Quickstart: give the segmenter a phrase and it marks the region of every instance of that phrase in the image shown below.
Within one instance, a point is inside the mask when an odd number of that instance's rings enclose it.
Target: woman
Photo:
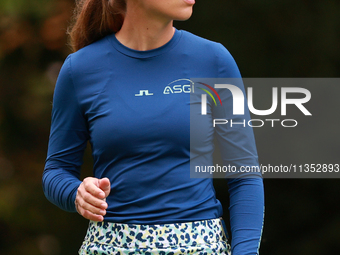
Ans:
[[[76,52],[68,56],[60,72],[54,94],[51,130],[47,160],[43,176],[45,197],[66,211],[76,211],[91,222],[79,254],[226,254],[230,252],[220,218],[222,214],[222,206],[215,196],[212,179],[190,178],[190,97],[185,88],[190,77],[239,78],[240,74],[234,60],[223,46],[174,28],[172,20],[187,20],[191,15],[195,0],[83,0],[78,3],[76,21],[71,32],[72,43]],[[234,255],[258,254],[263,218],[263,188],[261,179],[240,178],[228,180],[230,196],[230,208],[232,237],[231,250]],[[227,130],[218,131],[226,161],[234,163],[241,158],[247,159],[238,164],[257,164],[256,150],[252,131],[248,129],[238,129],[236,139],[229,135]],[[94,177],[79,180],[82,157],[88,140],[90,141],[94,160]]]

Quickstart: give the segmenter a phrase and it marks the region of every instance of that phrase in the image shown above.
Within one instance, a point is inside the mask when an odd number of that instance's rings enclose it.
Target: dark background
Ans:
[[[42,193],[41,180],[48,140],[52,97],[55,81],[62,63],[70,52],[65,31],[72,13],[73,0],[1,0],[0,5],[0,254],[7,255],[17,254],[40,255],[76,254],[87,229],[87,221],[76,214],[65,213],[47,201]],[[198,2],[194,9],[194,15],[189,21],[176,23],[176,27],[224,44],[235,58],[244,77],[340,77],[340,1],[334,0],[282,0],[264,1],[210,0]],[[262,244],[260,251],[262,255],[338,254],[340,249],[340,210],[339,205],[340,179],[265,179],[266,213]],[[314,117],[315,125],[304,125],[300,132],[282,133],[282,129],[255,129],[260,162],[289,162],[290,158],[303,160],[307,163],[339,163],[339,137],[338,133],[339,103],[331,89],[329,94],[325,93],[314,102],[319,109],[327,109],[331,112],[327,122],[321,123]],[[217,193],[224,206],[227,219],[228,197],[225,180],[215,180]],[[91,173],[90,151],[85,154],[84,176]],[[322,158],[325,162],[314,162]]]

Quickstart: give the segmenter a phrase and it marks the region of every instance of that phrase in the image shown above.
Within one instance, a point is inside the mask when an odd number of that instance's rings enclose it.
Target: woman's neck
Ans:
[[[141,12],[139,8],[129,8],[125,16],[123,25],[120,31],[117,32],[116,35],[117,40],[125,46],[129,48],[141,51],[151,50],[162,46],[171,40],[173,36],[175,31],[172,20],[161,19],[156,17],[152,18],[144,12]]]

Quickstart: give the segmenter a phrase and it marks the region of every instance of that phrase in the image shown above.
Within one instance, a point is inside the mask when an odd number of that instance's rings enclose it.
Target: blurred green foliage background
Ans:
[[[71,51],[67,43],[66,29],[69,23],[74,4],[73,0],[0,0],[0,254],[5,255],[19,254],[32,255],[40,255],[76,254],[84,236],[87,226],[87,221],[76,214],[65,213],[47,201],[42,193],[41,178],[46,156],[50,122],[51,105],[54,86],[59,70],[65,58]],[[340,77],[340,0],[275,0],[271,1],[259,0],[238,1],[234,0],[209,0],[196,3],[193,17],[188,21],[174,23],[178,29],[185,29],[198,35],[224,44],[235,58],[244,77]],[[266,215],[262,245],[260,250],[263,255],[338,254],[340,249],[340,184],[340,180],[316,179],[265,179]],[[280,151],[280,146],[273,146],[273,138],[256,131],[260,159],[265,160],[274,157],[278,158],[286,151]],[[334,132],[328,132],[326,128],[314,136],[322,134],[331,142],[329,150],[318,150],[317,143],[314,149],[316,153],[328,153],[339,154],[339,135],[334,138]],[[227,218],[228,197],[224,180],[215,180],[217,193],[224,206]],[[85,156],[84,175],[91,175],[91,153],[87,151]],[[277,135],[274,142],[280,145],[284,138]],[[334,109],[334,117],[339,119],[338,109]],[[291,137],[290,146],[294,146],[295,137]],[[335,161],[340,159],[332,155]],[[301,155],[308,152],[301,151]]]

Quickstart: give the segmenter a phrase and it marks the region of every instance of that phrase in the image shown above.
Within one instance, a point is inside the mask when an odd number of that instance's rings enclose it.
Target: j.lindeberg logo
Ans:
[[[143,95],[148,96],[152,96],[153,94],[154,93],[149,93],[149,91],[147,90],[141,90],[140,89],[139,94],[135,94],[135,96],[145,96]]]

